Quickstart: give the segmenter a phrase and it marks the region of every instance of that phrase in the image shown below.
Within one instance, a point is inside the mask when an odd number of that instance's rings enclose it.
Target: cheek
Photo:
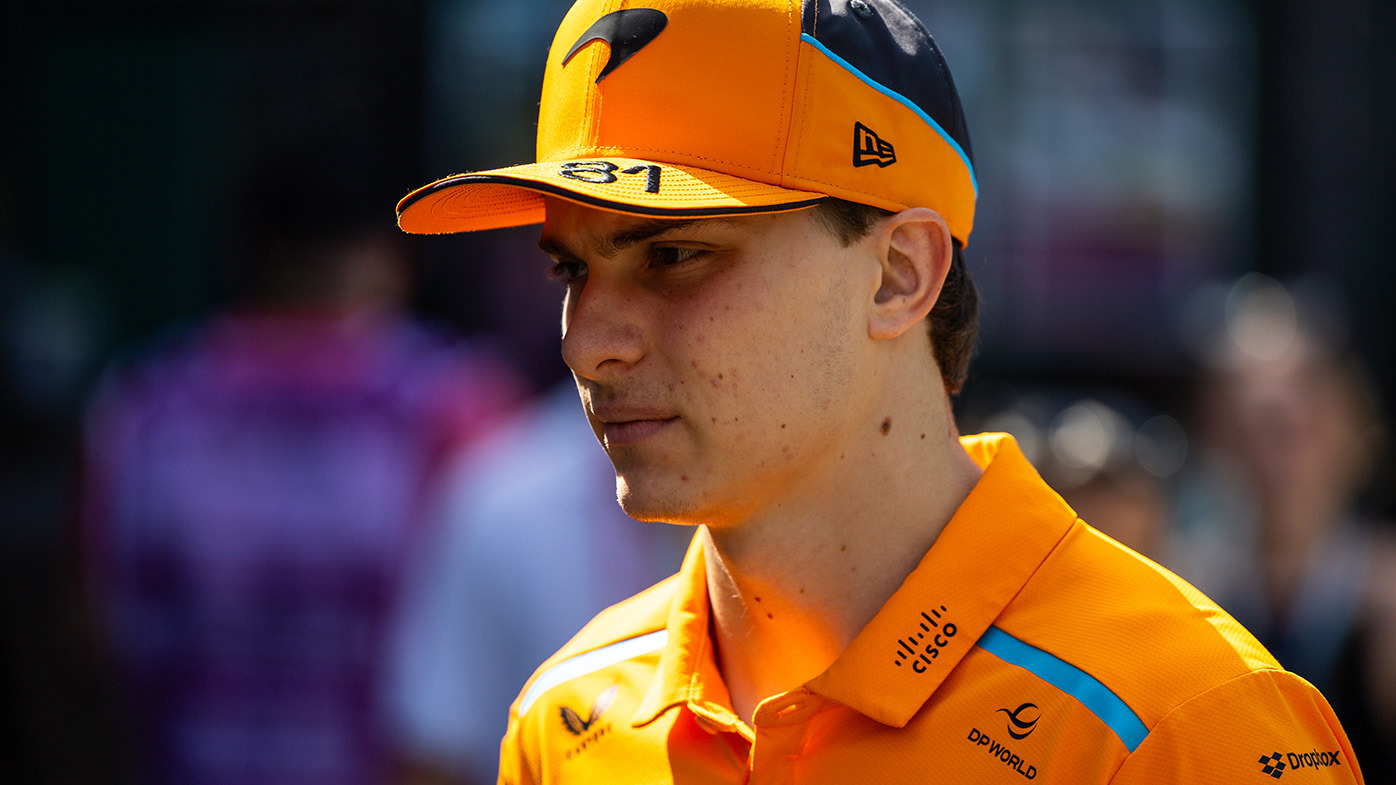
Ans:
[[[758,312],[755,319],[749,305],[727,302],[710,311],[700,311],[695,319],[677,319],[673,327],[676,373],[685,398],[703,405],[705,414],[715,424],[722,420],[740,422],[742,409],[758,403],[750,399],[752,389],[761,389],[763,380],[757,377],[758,370],[769,366],[772,337]]]
[[[772,299],[779,305],[732,296],[716,302],[694,303],[696,313],[673,315],[672,332],[677,338],[680,386],[690,388],[686,394],[704,406],[709,425],[731,424],[777,428],[791,419],[828,411],[842,399],[852,374],[850,366],[852,325],[849,320],[850,307],[838,289],[824,296],[807,296],[799,302],[789,297]]]
[[[866,380],[859,371],[858,339],[867,337],[866,328],[855,319],[855,312],[848,287],[841,281],[832,287],[814,307],[815,318],[809,320],[811,327],[805,334],[806,349],[817,358],[805,382],[810,386],[810,395],[823,410],[845,402],[852,386]]]

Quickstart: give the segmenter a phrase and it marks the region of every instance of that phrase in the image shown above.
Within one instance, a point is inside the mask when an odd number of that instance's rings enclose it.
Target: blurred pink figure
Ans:
[[[275,194],[266,197],[267,225],[251,302],[167,338],[109,371],[87,410],[83,537],[86,578],[115,670],[142,783],[351,785],[386,782],[393,767],[379,700],[384,641],[411,541],[420,535],[427,500],[450,454],[490,426],[522,391],[513,374],[483,351],[413,320],[400,310],[407,286],[391,223],[368,230],[335,217],[354,215],[322,192],[324,222],[299,222]]]

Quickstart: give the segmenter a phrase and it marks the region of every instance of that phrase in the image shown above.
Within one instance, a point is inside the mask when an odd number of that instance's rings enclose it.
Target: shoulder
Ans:
[[[1245,673],[1189,698],[1158,721],[1142,744],[1127,758],[1111,782],[1117,785],[1167,782],[1244,781],[1260,774],[1279,779],[1284,773],[1302,770],[1305,783],[1347,783],[1363,781],[1353,750],[1332,709],[1320,693],[1300,677],[1276,668]]]
[[[522,717],[535,710],[535,704],[563,701],[574,682],[592,677],[610,678],[610,672],[619,666],[647,656],[657,662],[658,654],[668,640],[665,626],[674,595],[676,577],[671,577],[630,598],[600,612],[562,648],[539,667],[525,684],[511,711],[511,716]],[[640,675],[631,670],[626,674],[632,678]],[[642,690],[648,685],[636,683],[635,688]]]
[[[561,759],[569,759],[628,724],[656,677],[662,652],[668,642],[665,624],[674,595],[676,578],[670,578],[600,613],[571,640],[534,672],[510,710],[508,729],[501,744],[500,782],[526,783],[547,781],[547,770]]]
[[[1261,769],[1261,755],[1308,755],[1306,762],[1318,760],[1316,750],[1340,755],[1343,762],[1352,760],[1346,737],[1324,698],[1304,680],[1287,672],[1245,628],[1215,603],[1175,574],[1078,521],[995,625],[1020,642],[1065,663],[1091,683],[1109,692],[1106,704],[1124,715],[1111,718],[1116,728],[1135,729],[1118,782],[1185,782],[1242,777]]]
[[[181,322],[169,325],[152,335],[118,349],[103,368],[84,402],[83,425],[89,446],[108,451],[127,447],[127,437],[134,437],[158,413],[170,406],[171,402],[183,400],[206,386],[209,336],[215,332],[220,319],[214,318],[203,322]]]
[[[167,325],[150,335],[121,347],[116,351],[103,369],[98,382],[107,389],[140,390],[145,387],[162,387],[186,374],[189,367],[207,348],[208,338],[217,328],[222,319],[213,318],[203,322],[182,321]]]
[[[1006,632],[1076,666],[1108,686],[1148,724],[1196,694],[1248,672],[1281,668],[1267,650],[1241,625],[1209,598],[1173,573],[1078,521],[1009,606],[997,625]]]

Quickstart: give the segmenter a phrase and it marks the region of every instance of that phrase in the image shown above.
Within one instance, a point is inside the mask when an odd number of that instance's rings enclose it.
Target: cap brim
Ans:
[[[447,177],[410,192],[397,205],[398,223],[403,231],[416,234],[444,234],[540,223],[544,220],[544,195],[553,195],[598,208],[633,214],[676,218],[724,216],[787,211],[813,206],[829,198],[825,194],[789,189],[700,168],[629,158],[599,158],[576,161],[534,163]]]

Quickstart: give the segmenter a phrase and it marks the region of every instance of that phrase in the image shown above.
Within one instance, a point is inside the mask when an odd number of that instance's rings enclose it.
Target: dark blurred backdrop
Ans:
[[[101,670],[83,647],[72,575],[78,421],[90,384],[116,350],[174,322],[192,320],[230,296],[241,248],[231,207],[252,163],[288,139],[322,135],[344,150],[343,167],[394,184],[396,194],[448,173],[530,160],[538,88],[549,37],[568,4],[559,0],[354,2],[349,0],[5,0],[0,6],[0,694],[10,751],[0,756],[0,782],[103,782],[120,780],[122,741],[108,713]],[[1231,281],[1257,271],[1317,294],[1327,318],[1371,369],[1388,414],[1396,387],[1394,159],[1396,7],[1377,0],[941,0],[908,2],[940,41],[964,96],[981,186],[980,217],[967,256],[985,297],[984,340],[964,409],[1031,385],[1121,389],[1158,411],[1184,416],[1199,354],[1220,319]],[[554,290],[545,284],[531,229],[415,241],[419,312],[470,332],[492,334],[538,387],[560,378]],[[1390,518],[1393,504],[1389,462],[1368,504]],[[382,205],[383,222],[394,220],[391,197]]]

